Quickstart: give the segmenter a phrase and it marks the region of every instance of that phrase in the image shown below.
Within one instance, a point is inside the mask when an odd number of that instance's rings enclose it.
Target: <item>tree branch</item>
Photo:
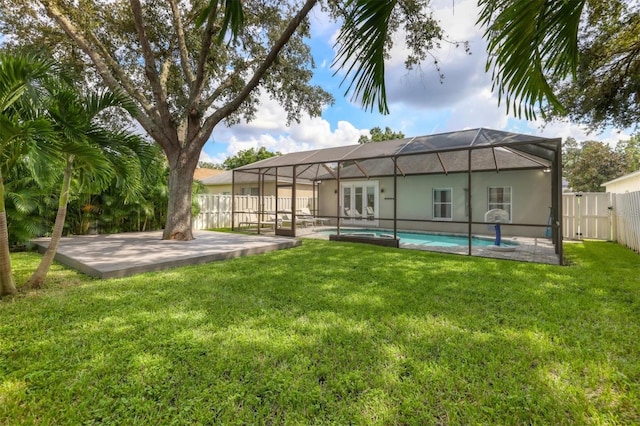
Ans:
[[[205,110],[210,107],[213,103],[224,91],[232,86],[233,82],[233,77],[239,74],[239,70],[227,76],[223,82],[203,101],[201,102],[200,109]]]
[[[155,108],[140,90],[136,89],[134,84],[127,76],[119,65],[99,41],[92,32],[88,32],[89,41],[55,4],[49,1],[41,1],[47,13],[80,48],[91,60],[100,76],[108,87],[114,92],[123,91],[136,100],[144,112],[143,114],[138,114],[134,117],[151,137],[158,142],[165,152],[170,148],[168,139],[157,124],[157,114]]]
[[[174,24],[176,27],[176,32],[181,61],[181,66],[189,87],[193,85],[195,78],[188,59],[188,52],[186,44],[186,39],[183,26],[182,21],[176,0],[169,0],[174,19]]]
[[[50,17],[55,20],[65,33],[78,44],[82,51],[90,57],[100,75],[109,88],[114,91],[123,91],[127,93],[138,102],[149,115],[153,108],[142,92],[136,89],[134,84],[127,77],[119,65],[110,55],[93,34],[89,33],[91,40],[100,51],[100,53],[93,48],[90,43],[77,28],[60,10],[56,5],[49,1],[41,1]],[[112,72],[117,74],[118,80],[113,76]]]
[[[148,37],[146,33],[145,25],[142,14],[142,8],[139,0],[130,0],[135,25],[141,45],[143,57],[145,62],[145,73],[149,81],[155,101],[158,112],[163,123],[163,129],[171,129],[171,135],[164,135],[170,140],[174,140],[177,144],[177,133],[174,121],[169,110],[167,100],[166,94],[162,86],[159,75],[156,68],[155,61]]]
[[[214,1],[206,21],[206,26],[202,38],[200,55],[198,61],[195,81],[192,87],[189,101],[190,105],[197,103],[202,93],[205,77],[205,65],[210,51],[210,47],[213,39],[214,32],[215,17],[217,13],[217,8],[218,2]]]
[[[273,46],[263,61],[258,67],[252,77],[239,94],[226,105],[219,109],[207,118],[198,133],[196,138],[201,146],[203,146],[216,125],[224,118],[238,109],[254,89],[258,86],[259,82],[276,59],[278,55],[318,0],[307,0],[304,5],[296,15],[291,20],[283,33]]]

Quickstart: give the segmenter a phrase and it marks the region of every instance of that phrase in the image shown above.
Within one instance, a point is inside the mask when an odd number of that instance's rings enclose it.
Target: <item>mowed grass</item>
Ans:
[[[566,245],[569,267],[521,263],[306,239],[301,247],[262,255],[106,281],[93,280],[57,265],[51,273],[52,284],[47,289],[0,302],[0,423],[9,424],[555,424],[640,424],[640,256],[616,244],[596,242]],[[13,258],[19,281],[24,279],[40,258],[35,254],[21,253]]]

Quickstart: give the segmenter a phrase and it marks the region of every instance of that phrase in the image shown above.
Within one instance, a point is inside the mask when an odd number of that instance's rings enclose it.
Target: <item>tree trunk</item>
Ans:
[[[176,240],[187,241],[193,239],[192,226],[192,195],[193,175],[199,160],[199,151],[195,153],[191,150],[184,148],[177,153],[176,158],[168,158],[170,167],[168,187],[169,187],[169,195],[167,215],[167,219],[163,234],[163,239],[168,240]]]
[[[43,283],[53,261],[63,232],[66,215],[69,196],[73,157],[67,158],[67,163],[64,174],[63,183],[60,195],[57,214],[49,245],[38,267],[29,279],[25,285],[26,289],[40,288]]]
[[[3,296],[16,293],[15,283],[12,274],[11,261],[9,248],[8,231],[8,227],[6,215],[6,209],[4,200],[5,190],[2,175],[0,172],[0,296]]]
[[[16,293],[16,288],[12,274],[11,261],[9,249],[8,232],[6,213],[2,205],[2,211],[0,211],[0,296],[3,296]],[[4,201],[2,198],[2,204],[4,205]]]

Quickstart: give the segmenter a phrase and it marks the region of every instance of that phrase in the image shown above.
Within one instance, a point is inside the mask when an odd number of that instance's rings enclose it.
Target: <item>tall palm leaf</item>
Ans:
[[[578,28],[581,15],[587,0],[477,0],[482,12],[477,22],[486,28],[484,35],[488,42],[487,72],[491,69],[494,89],[498,92],[499,99],[506,98],[507,105],[518,117],[535,118],[535,108],[547,102],[560,111],[562,106],[554,94],[549,82],[562,79],[575,72],[578,59]],[[347,91],[353,90],[353,96],[360,99],[364,108],[373,108],[376,104],[380,112],[388,113],[384,76],[385,42],[395,7],[404,5],[402,0],[347,0],[346,7],[349,11],[337,40],[339,48],[334,65],[346,70],[351,82]]]
[[[218,14],[219,9],[222,8],[224,14],[222,24],[217,36],[217,42],[221,44],[229,32],[235,38],[239,33],[242,28],[244,21],[244,14],[241,0],[210,0],[203,10],[199,13],[196,21],[198,25],[202,25],[207,21],[212,27]]]
[[[58,186],[57,179],[62,171],[49,167],[43,170],[39,166],[36,172],[32,164],[33,156],[28,156],[8,170],[2,175],[5,179],[5,203],[8,226],[8,234],[10,247],[26,243],[36,236],[40,236],[52,228],[54,218],[51,214],[51,188]],[[46,163],[51,165],[51,161]]]
[[[340,46],[333,65],[347,69],[343,82],[351,75],[351,81],[346,92],[353,90],[353,96],[361,99],[362,106],[372,109],[377,102],[379,112],[385,114],[389,112],[386,98],[385,79],[385,45],[391,17],[397,1],[393,0],[378,1],[364,0],[348,0],[346,6],[350,11],[345,20],[336,42]]]
[[[487,70],[491,70],[494,87],[498,92],[499,98],[506,97],[507,108],[512,110],[519,117],[523,115],[528,119],[535,118],[535,107],[541,107],[546,100],[556,109],[562,110],[562,106],[554,94],[549,82],[562,79],[571,74],[575,74],[578,61],[578,32],[580,19],[587,0],[478,0],[481,12],[478,22],[486,28],[484,35],[488,42],[488,53]]]
[[[11,55],[0,53],[0,296],[15,293],[16,289],[12,274],[9,247],[8,227],[5,200],[5,188],[3,176],[21,158],[27,155],[33,156],[38,155],[38,142],[46,142],[50,129],[49,123],[37,114],[37,106],[39,95],[37,88],[38,82],[47,78],[53,66],[50,61],[31,55]]]
[[[128,188],[134,193],[141,190],[139,186],[140,168],[130,156],[132,151],[129,146],[133,137],[123,132],[114,131],[101,121],[101,115],[113,108],[123,109],[132,114],[136,113],[135,107],[126,96],[110,92],[96,93],[84,96],[76,89],[68,85],[50,86],[50,100],[48,106],[48,112],[61,145],[61,151],[64,156],[64,175],[59,197],[58,210],[49,245],[38,267],[26,283],[26,288],[37,288],[42,284],[54,259],[64,226],[70,194],[72,178],[80,186],[97,192],[107,187],[116,171],[123,176],[130,176]]]

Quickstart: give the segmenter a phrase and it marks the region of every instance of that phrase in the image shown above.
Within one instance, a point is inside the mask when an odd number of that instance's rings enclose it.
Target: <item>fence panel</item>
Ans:
[[[200,211],[193,221],[193,228],[197,230],[221,228],[228,228],[232,226],[232,200],[231,195],[209,194],[198,194],[197,199]],[[263,197],[261,209],[259,196],[241,195],[235,195],[235,209],[238,214],[235,221],[248,220],[241,215],[251,212],[276,212],[276,198],[273,196]],[[292,202],[291,197],[278,197],[278,211],[290,211]],[[312,208],[314,200],[310,197],[296,197],[296,208]]]
[[[613,211],[614,203],[612,194],[608,193],[565,193],[563,196],[563,238],[580,240],[584,238],[593,239],[613,240],[615,237],[615,223]]]
[[[615,194],[615,213],[617,225],[617,242],[628,247],[636,252],[640,253],[640,191],[629,193]]]
[[[198,195],[197,198],[200,209],[199,214],[194,218],[193,225],[195,230],[218,228],[231,227],[231,195]]]

